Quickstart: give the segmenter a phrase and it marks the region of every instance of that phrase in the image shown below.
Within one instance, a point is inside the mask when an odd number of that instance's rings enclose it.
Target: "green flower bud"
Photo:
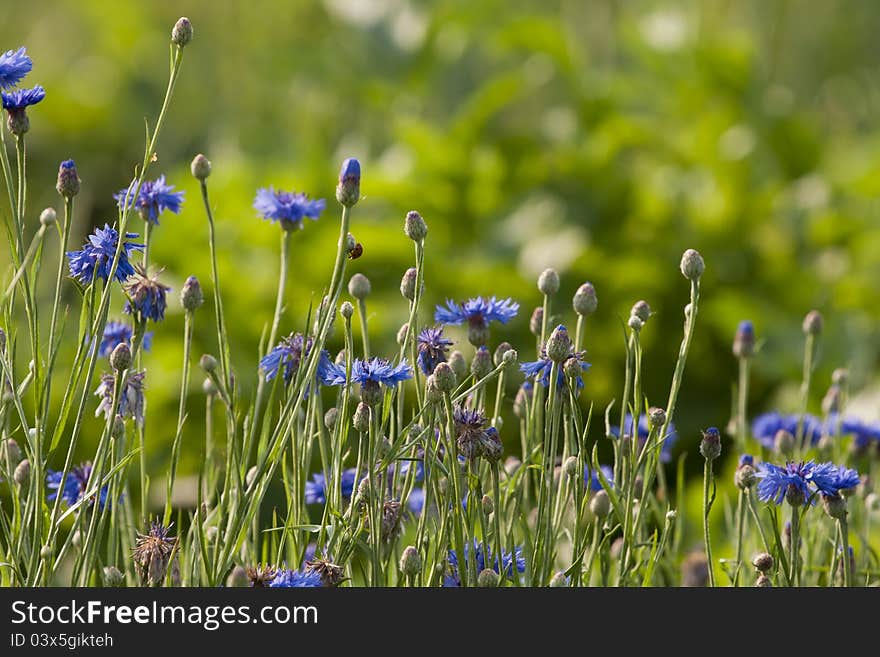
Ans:
[[[692,281],[698,281],[704,273],[705,268],[705,264],[703,259],[699,252],[693,249],[688,249],[683,253],[680,265],[680,269],[684,277]]]
[[[407,577],[415,577],[421,572],[422,566],[421,558],[417,550],[414,546],[410,545],[404,549],[399,562],[400,571]]]
[[[538,279],[537,285],[540,292],[546,296],[552,296],[558,292],[560,285],[560,279],[558,274],[553,268],[548,268],[541,273]]]
[[[348,288],[349,294],[354,298],[360,300],[366,299],[371,292],[371,285],[369,279],[361,273],[355,273],[349,281]]]
[[[175,24],[172,30],[171,37],[172,43],[182,48],[188,44],[193,39],[193,27],[190,20],[185,17],[181,17]]]
[[[57,219],[57,214],[54,208],[50,207],[46,207],[41,213],[39,219],[41,225],[47,227],[48,227],[56,223]]]
[[[191,162],[191,172],[194,178],[200,181],[204,181],[210,176],[212,169],[212,163],[202,154],[197,154]]]
[[[591,283],[586,282],[579,287],[573,298],[573,308],[578,315],[584,316],[588,316],[592,314],[596,311],[598,303],[595,289]]]
[[[416,211],[411,211],[406,214],[404,229],[405,234],[411,239],[416,242],[420,242],[424,240],[427,234],[428,230],[426,223],[420,214]]]

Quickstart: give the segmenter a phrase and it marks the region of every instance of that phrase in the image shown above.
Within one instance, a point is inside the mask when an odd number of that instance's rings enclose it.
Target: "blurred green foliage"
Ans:
[[[363,162],[362,202],[355,208],[353,231],[366,253],[349,267],[370,277],[374,292],[368,302],[375,351],[389,354],[408,310],[397,290],[400,276],[413,262],[412,246],[401,230],[406,210],[419,209],[428,222],[427,303],[478,295],[512,296],[523,305],[519,319],[493,334],[493,345],[508,339],[526,360],[534,353],[527,317],[540,300],[534,281],[543,267],[556,266],[564,283],[552,309],[560,321],[574,323],[569,298],[581,282],[594,282],[600,308],[588,323],[586,344],[592,364],[585,395],[600,410],[622,391],[622,323],[636,299],[647,299],[656,313],[644,331],[646,393],[652,403],[664,404],[680,339],[688,286],[677,270],[680,254],[687,247],[699,248],[707,262],[701,314],[676,418],[684,450],[695,455],[699,428],[727,423],[735,365],[729,348],[737,321],[752,318],[763,345],[753,369],[752,413],[788,399],[800,380],[801,318],[813,306],[827,316],[814,402],[822,395],[832,368],[848,365],[856,389],[870,383],[878,360],[878,284],[880,277],[880,130],[877,125],[880,6],[871,2],[796,3],[780,0],[663,2],[330,0],[307,2],[80,2],[9,3],[4,9],[0,48],[27,46],[36,66],[26,82],[44,84],[48,98],[30,112],[29,175],[31,231],[43,206],[60,206],[53,184],[58,161],[73,156],[83,179],[72,247],[93,227],[115,217],[112,194],[130,181],[143,150],[144,120],[155,121],[166,79],[168,34],[178,15],[188,15],[195,27],[155,167],[188,196],[181,216],[165,216],[154,235],[153,256],[176,291],[190,273],[199,276],[210,295],[206,221],[188,162],[200,151],[213,161],[210,190],[217,217],[221,273],[237,371],[245,393],[254,387],[258,340],[270,321],[277,282],[279,227],[258,219],[251,206],[256,188],[271,185],[329,199],[327,213],[293,238],[293,268],[282,331],[301,329],[331,270],[338,227],[334,188],[339,162],[353,154]],[[182,313],[176,300],[157,332],[148,365],[150,466],[160,472],[172,438],[182,346]],[[197,317],[195,354],[217,352],[209,303]],[[202,399],[197,370],[189,403],[192,440],[198,442]],[[198,451],[184,448],[184,471],[194,466]],[[55,259],[57,240],[49,240],[44,262]],[[52,265],[41,274],[48,299]]]

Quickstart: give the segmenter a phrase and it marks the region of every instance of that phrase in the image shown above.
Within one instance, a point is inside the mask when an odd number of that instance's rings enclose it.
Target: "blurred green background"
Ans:
[[[165,88],[170,27],[180,14],[191,18],[195,28],[153,171],[187,192],[183,213],[164,216],[154,236],[153,257],[176,292],[189,274],[200,276],[210,294],[206,220],[188,162],[201,151],[214,162],[210,186],[217,219],[221,273],[237,371],[246,392],[254,388],[258,339],[271,320],[277,282],[279,227],[259,219],[251,206],[256,188],[270,185],[328,199],[328,211],[292,239],[293,268],[282,331],[298,330],[331,271],[338,225],[334,188],[341,159],[354,154],[363,162],[362,200],[355,209],[352,230],[366,251],[348,270],[368,275],[375,291],[368,301],[375,350],[390,355],[408,307],[398,292],[399,277],[413,262],[412,244],[401,232],[405,211],[418,208],[429,224],[426,302],[479,295],[511,296],[523,306],[519,318],[492,336],[512,342],[526,360],[534,353],[527,317],[540,300],[534,281],[543,267],[556,267],[564,284],[552,309],[572,325],[571,294],[586,279],[596,286],[600,308],[587,325],[587,347],[592,364],[584,397],[601,410],[622,391],[622,323],[636,299],[647,299],[656,313],[644,331],[646,392],[653,403],[664,403],[679,344],[688,287],[677,268],[683,249],[698,248],[707,262],[699,324],[676,417],[684,449],[694,455],[700,427],[727,424],[736,366],[729,347],[738,320],[751,318],[764,345],[753,367],[752,413],[777,406],[790,411],[800,375],[802,315],[815,307],[826,316],[813,410],[837,366],[850,366],[855,389],[870,386],[877,365],[880,263],[880,130],[875,118],[880,100],[880,5],[873,2],[800,3],[777,0],[666,2],[330,0],[307,2],[81,2],[6,3],[0,33],[0,48],[27,46],[35,66],[26,83],[45,85],[47,100],[31,110],[29,176],[31,230],[42,207],[60,204],[53,186],[59,160],[73,157],[82,179],[72,247],[93,227],[116,216],[112,194],[126,185],[143,153],[144,118],[154,121]],[[150,459],[153,472],[163,472],[173,431],[181,356],[182,314],[175,294],[166,322],[158,326],[148,366]],[[197,317],[195,354],[216,351],[209,303]],[[190,398],[191,440],[199,445],[202,397],[197,369]],[[184,449],[183,470],[193,470],[198,451]]]

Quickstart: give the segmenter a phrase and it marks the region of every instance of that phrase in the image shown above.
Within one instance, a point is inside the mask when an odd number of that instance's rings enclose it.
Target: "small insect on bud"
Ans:
[[[415,297],[416,284],[417,278],[417,270],[414,268],[408,268],[401,279],[400,287],[400,291],[403,297],[411,301],[413,301]]]
[[[558,292],[560,285],[560,279],[558,273],[553,268],[547,268],[539,276],[537,283],[538,288],[541,293],[546,296],[552,296]]]
[[[132,360],[132,355],[131,350],[127,342],[122,342],[117,345],[111,353],[109,359],[111,367],[118,372],[122,372],[130,367]]]
[[[396,341],[398,345],[403,346],[406,342],[408,336],[409,324],[405,322],[400,328],[397,333],[396,337]]]
[[[340,313],[343,318],[349,321],[353,315],[354,311],[354,307],[350,302],[344,301],[340,307]]]
[[[716,427],[710,427],[702,432],[702,439],[699,448],[700,452],[708,462],[717,459],[721,453],[721,444],[720,433]]]
[[[332,431],[336,424],[339,413],[338,409],[335,407],[331,407],[325,412],[324,417],[324,424],[327,429]]]
[[[442,362],[437,364],[432,375],[434,379],[437,389],[442,393],[450,393],[454,391],[458,383],[458,378],[450,363]]]
[[[811,310],[804,318],[802,326],[803,332],[807,335],[817,336],[822,332],[823,326],[823,318],[821,314],[818,310]]]
[[[765,552],[756,554],[753,558],[752,564],[759,572],[764,573],[768,572],[774,567],[774,558],[769,554]]]
[[[251,583],[246,570],[243,566],[237,564],[233,569],[227,579],[226,582],[227,587],[234,588],[245,587],[249,587]]]
[[[421,215],[416,211],[411,211],[406,214],[404,229],[405,234],[411,239],[416,242],[420,242],[424,240],[427,234],[428,230],[426,223]]]
[[[212,373],[216,370],[217,366],[217,361],[215,357],[209,354],[203,354],[200,359],[199,362],[200,367],[207,373]]]
[[[14,471],[13,476],[14,481],[20,486],[24,486],[29,481],[30,475],[30,461],[27,459],[23,459],[17,466]]]
[[[477,349],[471,364],[471,371],[474,377],[478,380],[483,378],[489,374],[493,369],[491,356],[488,350],[485,346],[482,346]]]
[[[369,279],[361,273],[355,273],[350,279],[348,285],[349,294],[354,298],[360,300],[366,299],[371,292],[371,285]]]
[[[504,355],[507,351],[513,349],[509,342],[501,342],[496,349],[493,355],[493,361],[496,366],[500,366],[503,362]]]
[[[591,283],[587,282],[579,287],[574,296],[572,302],[573,308],[578,315],[583,316],[589,316],[595,312],[598,304],[597,297],[594,287]]]
[[[756,587],[761,588],[772,588],[772,583],[769,577],[761,573],[756,580]]]
[[[703,274],[705,269],[705,263],[700,253],[693,249],[687,249],[682,256],[680,264],[680,269],[684,277],[691,281],[697,282]]]
[[[346,207],[352,207],[357,203],[360,197],[360,191],[361,169],[359,161],[355,158],[347,158],[342,164],[340,171],[338,184],[336,190],[336,197],[340,204]]]
[[[530,332],[537,337],[541,336],[544,314],[542,307],[536,307],[532,313],[529,323]]]
[[[421,572],[422,564],[420,556],[417,550],[414,546],[410,545],[403,550],[400,560],[399,565],[401,573],[408,577],[415,577]]]
[[[457,350],[453,350],[449,355],[448,362],[456,376],[458,381],[462,381],[467,376],[468,370],[466,359],[461,351]]]
[[[204,299],[199,280],[194,276],[189,276],[182,287],[181,292],[181,303],[185,310],[192,313],[204,303]]]
[[[193,39],[193,27],[191,21],[185,17],[180,17],[172,29],[171,38],[172,43],[181,48],[187,45]]]
[[[560,363],[564,361],[571,353],[571,348],[572,344],[567,330],[565,326],[559,324],[553,331],[547,341],[546,346],[546,352],[548,357],[555,362]]]
[[[105,587],[112,587],[114,588],[123,587],[125,583],[125,578],[121,571],[114,566],[107,566],[103,568],[102,575],[103,583]]]
[[[365,402],[360,402],[357,407],[352,420],[353,426],[358,432],[365,433],[369,431],[370,423],[370,408]]]
[[[748,320],[743,320],[738,325],[733,344],[732,350],[735,357],[740,358],[749,358],[754,354],[755,340],[755,335],[753,323]]]
[[[549,584],[549,588],[563,588],[568,586],[568,581],[563,571],[557,571],[551,578]]]
[[[210,176],[212,169],[212,163],[202,154],[197,154],[193,159],[191,163],[191,172],[194,178],[200,181],[204,181]]]
[[[78,174],[74,160],[70,159],[61,162],[58,173],[56,189],[61,196],[69,199],[79,194],[81,181]]]
[[[829,495],[821,494],[823,508],[827,515],[832,518],[840,520],[846,519],[847,513],[847,501],[841,494]]]
[[[774,440],[774,445],[777,452],[785,456],[791,455],[794,449],[795,443],[795,435],[784,429],[779,429],[775,435]]]
[[[575,456],[569,456],[563,463],[563,470],[567,477],[576,477],[578,470],[578,458]]]
[[[499,575],[493,569],[486,568],[479,572],[477,582],[478,587],[483,588],[493,588],[498,586],[499,580]]]
[[[594,516],[600,519],[606,518],[609,514],[611,510],[611,501],[605,489],[594,492],[590,500],[589,507]]]
[[[647,414],[650,428],[662,429],[663,425],[666,423],[667,417],[665,409],[658,407],[650,407]]]
[[[650,306],[645,300],[638,300],[633,306],[631,310],[631,316],[638,318],[644,323],[648,321],[652,313]]]
[[[493,500],[488,494],[484,494],[481,500],[481,506],[483,514],[488,517],[494,512],[495,508]]]
[[[57,219],[57,214],[54,208],[50,207],[46,207],[41,213],[39,219],[41,226],[49,227],[56,223]]]

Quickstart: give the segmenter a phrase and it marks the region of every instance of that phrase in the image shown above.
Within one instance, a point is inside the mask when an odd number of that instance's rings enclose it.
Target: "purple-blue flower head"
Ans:
[[[442,331],[442,327],[427,327],[420,332],[417,339],[417,345],[418,351],[417,362],[421,370],[427,375],[431,375],[438,364],[446,361],[446,353],[454,341],[443,337]]]
[[[370,381],[389,387],[393,387],[401,382],[412,378],[413,374],[412,368],[404,361],[396,365],[392,365],[387,359],[375,357],[369,360],[356,359],[352,366],[351,380],[363,386]]]
[[[588,467],[584,467],[584,484],[593,492],[604,490],[597,472]],[[614,487],[614,478],[613,469],[607,465],[600,465],[600,469],[602,473],[611,485]]]
[[[124,209],[125,203],[128,202],[129,207],[135,207],[143,219],[155,225],[159,225],[158,216],[166,210],[179,215],[184,197],[184,191],[174,191],[174,186],[166,184],[165,176],[161,175],[154,181],[143,181],[136,200],[134,196],[136,181],[133,181],[129,187],[118,192],[114,197],[120,209]]]
[[[29,89],[17,89],[8,93],[2,91],[2,104],[3,108],[10,112],[19,112],[24,110],[28,107],[36,104],[42,101],[45,97],[45,90],[41,85],[37,85]]]
[[[133,328],[123,322],[115,321],[109,321],[105,326],[99,349],[99,356],[104,357],[108,357],[119,344],[125,343],[131,346],[131,341],[133,333]],[[145,333],[142,341],[141,348],[148,352],[151,348],[153,335],[152,331]]]
[[[316,504],[324,504],[326,500],[327,481],[322,473],[316,473],[312,475],[312,481],[307,481],[305,485],[305,501],[307,505]],[[356,473],[353,467],[342,472],[341,477],[341,491],[343,498],[347,499],[351,497],[354,490]]]
[[[435,321],[448,325],[460,325],[466,323],[483,327],[488,327],[491,321],[497,321],[504,324],[517,315],[520,305],[510,299],[498,300],[494,296],[488,299],[481,297],[472,298],[465,302],[460,304],[448,299],[445,307],[438,305],[435,310]]]
[[[547,357],[546,353],[542,348],[541,358],[537,361],[521,363],[520,368],[527,378],[532,378],[535,382],[539,382],[545,387],[549,386],[553,361]],[[582,372],[586,372],[592,365],[584,360],[585,352],[580,352],[576,353],[572,351],[571,355],[563,362],[559,366],[557,374],[557,387],[564,387],[566,384],[566,375],[563,367],[572,359],[576,360],[579,364]],[[584,387],[584,380],[579,374],[575,379],[576,387],[578,391]]]
[[[144,420],[144,407],[145,371],[134,371],[129,373],[125,380],[125,384],[116,411],[113,410],[113,399],[115,387],[115,375],[107,373],[103,375],[100,383],[94,394],[102,399],[95,413],[96,417],[103,412],[106,419],[118,414],[125,419],[129,418],[134,419],[139,426],[143,426]]]
[[[21,47],[17,50],[10,50],[0,55],[0,89],[6,90],[11,88],[18,84],[32,69],[32,60],[26,53],[26,47]]]
[[[419,487],[415,487],[411,491],[407,499],[407,507],[413,515],[418,516],[422,513],[424,507],[425,497],[425,492],[423,488]]]
[[[856,417],[847,417],[841,418],[836,414],[831,414],[826,422],[825,433],[831,436],[840,435],[853,437],[853,446],[857,449],[865,449],[872,443],[880,442],[880,425],[868,423]]]
[[[515,546],[513,552],[502,552],[500,562],[497,556],[492,555],[490,547],[474,539],[472,544],[468,543],[464,544],[464,559],[467,565],[474,557],[477,573],[489,567],[501,576],[513,579],[515,572],[522,573],[527,569],[521,546]],[[457,555],[454,550],[449,550],[447,559],[451,570],[444,579],[444,587],[453,587],[460,586],[459,567]]]
[[[317,587],[323,586],[323,582],[320,573],[310,570],[303,571],[283,569],[278,569],[274,576],[268,584],[268,588],[294,588]]]
[[[838,468],[831,463],[817,464],[813,461],[799,463],[789,462],[783,467],[768,463],[761,464],[756,475],[760,480],[757,486],[758,499],[780,505],[788,494],[790,500],[794,496],[802,496],[803,500],[810,500],[816,492],[820,491],[835,495],[839,489],[835,485],[838,474]]]
[[[313,342],[312,338],[305,339],[301,333],[294,333],[284,338],[265,356],[260,360],[260,369],[264,372],[266,381],[273,380],[281,371],[285,383],[289,383],[297,372],[303,360],[310,353]],[[345,382],[345,371],[330,360],[329,353],[322,349],[316,371],[316,379],[325,386],[339,385]]]
[[[61,498],[68,506],[72,506],[81,500],[86,491],[88,482],[92,471],[92,465],[89,461],[80,465],[73,466],[68,474],[64,483],[64,487],[60,492]],[[47,487],[54,492],[47,495],[47,501],[54,501],[58,495],[63,475],[61,471],[48,470],[46,478]],[[100,491],[99,504],[101,508],[105,506],[108,490],[105,485]]]
[[[130,277],[123,286],[129,298],[123,310],[126,314],[138,315],[144,322],[148,319],[158,322],[163,320],[167,304],[166,293],[172,289],[158,281],[158,274],[150,274],[140,265],[134,265],[135,274]]]
[[[119,238],[118,232],[107,224],[102,228],[96,228],[93,234],[89,235],[82,249],[78,251],[70,251],[66,253],[69,261],[70,276],[84,285],[90,285],[95,277],[106,281],[109,277]],[[129,260],[129,255],[134,251],[139,251],[143,249],[142,245],[125,241],[123,245],[115,275],[115,279],[122,283],[136,272]],[[137,233],[126,233],[126,239],[132,239],[137,237]]]
[[[324,199],[311,200],[303,193],[276,191],[271,186],[269,189],[261,188],[257,192],[253,206],[263,218],[273,221],[280,221],[285,230],[299,229],[303,227],[303,218],[317,220],[327,204]]]
[[[752,434],[763,446],[769,449],[774,449],[776,435],[781,429],[796,436],[800,416],[796,414],[784,415],[777,412],[770,412],[758,416],[752,422]],[[811,444],[815,445],[823,435],[823,422],[810,414],[804,415],[803,426],[804,435],[808,438]]]

